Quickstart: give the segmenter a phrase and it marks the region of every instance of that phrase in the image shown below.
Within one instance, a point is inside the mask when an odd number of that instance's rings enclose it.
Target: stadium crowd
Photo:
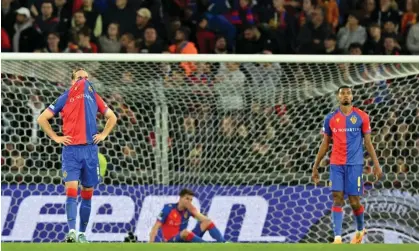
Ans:
[[[2,20],[1,51],[31,52],[156,53],[228,53],[251,54],[263,53],[284,54],[353,54],[384,55],[419,54],[419,28],[418,17],[419,5],[418,0],[2,0]]]

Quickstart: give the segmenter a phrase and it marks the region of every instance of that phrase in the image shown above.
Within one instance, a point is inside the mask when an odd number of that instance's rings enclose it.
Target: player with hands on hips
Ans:
[[[72,86],[66,91],[45,110],[38,118],[39,125],[48,136],[57,143],[64,145],[62,152],[62,175],[65,183],[66,197],[66,210],[69,232],[66,238],[66,242],[79,242],[84,243],[88,242],[84,233],[88,224],[91,210],[91,200],[94,188],[100,181],[98,143],[106,139],[112,130],[116,123],[117,119],[113,111],[109,109],[103,100],[95,90],[92,84],[88,79],[88,74],[83,68],[78,68],[73,71],[71,75],[71,80]],[[51,127],[49,121],[53,117],[60,112],[63,122],[63,136],[58,136]],[[82,199],[79,212],[80,218],[80,224],[78,236],[76,233],[77,201],[79,181],[82,187],[80,195]],[[101,113],[106,117],[107,122],[102,132],[98,134],[96,120],[97,112]]]

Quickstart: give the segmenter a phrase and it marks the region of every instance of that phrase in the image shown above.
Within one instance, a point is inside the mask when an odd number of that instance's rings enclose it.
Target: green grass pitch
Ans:
[[[212,244],[161,244],[163,243],[150,244],[103,243],[78,244],[56,243],[50,244],[18,243],[2,243],[1,246],[2,251],[57,251],[129,251],[254,251],[338,251],[365,251],[396,251],[394,250],[408,251],[419,250],[419,245],[415,244],[398,244],[394,245],[386,244],[376,244],[352,245],[344,244],[340,245],[324,244],[245,244],[240,243]]]

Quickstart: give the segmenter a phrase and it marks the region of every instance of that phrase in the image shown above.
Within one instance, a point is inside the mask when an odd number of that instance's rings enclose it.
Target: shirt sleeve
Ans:
[[[157,218],[157,220],[163,224],[165,223],[168,216],[171,210],[171,208],[170,208],[166,206],[165,206],[160,213]]]
[[[98,110],[101,114],[105,114],[108,108],[107,104],[106,104],[100,96],[99,94],[95,93],[95,96],[98,107]]]
[[[371,129],[369,116],[366,114],[364,114],[362,120],[362,132],[363,134],[367,134],[371,133]]]
[[[64,108],[66,101],[67,103],[68,95],[68,91],[67,91],[64,93],[59,97],[51,104],[49,106],[47,109],[49,109],[54,115],[60,112]]]
[[[324,124],[322,129],[322,133],[327,135],[331,137],[332,136],[332,132],[330,126],[330,117],[329,115],[327,116],[326,117],[324,121]]]

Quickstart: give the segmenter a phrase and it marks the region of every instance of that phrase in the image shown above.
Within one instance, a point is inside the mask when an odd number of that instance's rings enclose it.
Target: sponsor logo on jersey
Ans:
[[[332,129],[334,133],[339,132],[358,132],[362,130],[359,128],[334,128]]]

